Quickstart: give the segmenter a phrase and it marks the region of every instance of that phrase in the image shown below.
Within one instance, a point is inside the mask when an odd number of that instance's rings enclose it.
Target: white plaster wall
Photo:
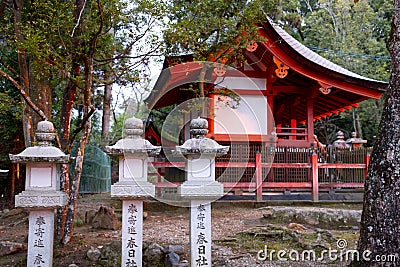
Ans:
[[[241,95],[238,104],[230,98],[225,96],[215,96],[214,115],[215,113],[214,122],[214,130],[215,134],[260,134],[267,135],[267,114],[268,106],[266,98],[261,95]]]

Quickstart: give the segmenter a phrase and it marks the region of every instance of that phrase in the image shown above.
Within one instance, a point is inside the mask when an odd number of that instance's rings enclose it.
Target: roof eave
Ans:
[[[386,82],[373,80],[367,78],[363,79],[347,75],[319,65],[305,57],[301,54],[285,41],[285,39],[281,37],[270,22],[260,23],[260,33],[268,39],[262,44],[262,45],[279,59],[292,69],[301,74],[323,83],[328,84],[337,88],[348,91],[368,97],[376,99],[379,99],[383,92],[385,91],[388,84]],[[279,42],[279,46],[275,44]]]

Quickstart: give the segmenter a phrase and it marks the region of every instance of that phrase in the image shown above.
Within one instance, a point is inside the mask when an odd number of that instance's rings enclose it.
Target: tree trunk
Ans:
[[[61,149],[68,154],[71,152],[68,148],[71,126],[71,118],[74,100],[76,95],[77,85],[72,82],[74,81],[68,81],[67,85],[64,89],[61,109],[60,126],[60,141]],[[68,206],[61,207],[57,210],[56,229],[56,235],[57,240],[61,240],[65,229],[65,224],[67,220],[67,216]],[[60,189],[64,191],[70,198],[70,166],[67,164],[63,164],[61,168],[61,182]],[[74,77],[78,77],[80,73],[80,66],[76,62],[76,60],[73,61],[71,72]]]
[[[19,75],[19,81],[25,91],[29,94],[28,87],[29,89],[29,72],[25,50],[21,47],[17,47],[18,52],[17,55],[18,59]],[[34,132],[32,120],[32,115],[29,106],[25,103],[22,120],[23,122],[24,142],[26,147],[32,146],[32,143],[34,139]],[[17,0],[13,2],[14,28],[15,33],[17,41],[20,43],[24,41],[24,37],[22,34],[21,24],[22,26],[21,18],[21,14],[24,2],[23,0]]]
[[[111,99],[112,89],[112,84],[107,84],[104,89],[103,106],[102,127],[102,138],[103,144],[104,146],[108,145],[109,140],[110,122]]]
[[[80,73],[79,55],[75,53],[72,57],[72,63],[70,72],[72,79],[69,79],[65,89],[64,87],[60,118],[60,142],[61,148],[67,155],[71,152],[69,148],[71,125],[71,120],[73,105],[76,93],[78,87],[75,78],[79,77]],[[69,205],[62,208],[58,209],[57,213],[56,238],[59,240],[64,242],[65,232],[71,233],[69,229],[67,231],[66,226],[68,219],[68,215]],[[70,171],[70,165],[62,165],[61,188],[69,197],[68,203],[71,203]],[[75,0],[74,21],[74,25],[80,26],[82,22],[80,18],[81,12],[83,10],[85,1],[81,0]],[[76,38],[80,35],[74,31],[72,35],[72,42],[77,52],[81,42],[80,38]],[[81,30],[79,26],[77,30]]]
[[[399,253],[400,243],[400,222],[399,218],[400,202],[400,132],[399,130],[400,120],[400,11],[398,8],[400,5],[400,0],[394,0],[394,4],[392,29],[388,47],[391,57],[391,75],[378,135],[371,157],[368,174],[365,185],[364,206],[362,216],[359,245],[360,261],[353,263],[354,266],[400,266],[400,257]],[[388,255],[395,255],[394,258],[386,262],[374,262],[380,257],[392,257]],[[368,260],[361,256],[366,253]]]
[[[210,69],[209,63],[203,63],[203,66],[199,75],[199,89],[201,105],[199,113],[199,117],[200,116],[204,118],[207,118],[207,108],[208,102],[205,97],[206,95],[205,83],[206,79],[205,80],[207,73],[208,69]]]
[[[70,241],[73,230],[75,213],[79,194],[79,188],[82,171],[85,147],[89,137],[91,125],[90,120],[88,120],[85,126],[85,130],[81,134],[79,145],[75,161],[74,172],[72,178],[72,183],[70,192],[69,197],[69,203],[68,203],[65,223],[64,230],[64,234],[62,242],[66,244]]]
[[[357,137],[362,138],[363,138],[362,124],[361,123],[359,116],[358,109],[354,108],[353,109],[353,120],[354,130],[357,134]]]
[[[32,142],[34,141],[34,135],[32,119],[30,109],[30,108],[25,102],[25,105],[22,116],[22,120],[24,137],[24,143],[25,147],[29,147],[32,146]]]
[[[52,98],[51,89],[48,81],[43,81],[35,78],[35,75],[30,75],[30,95],[32,100],[37,106],[45,115],[48,120],[51,120],[52,106]],[[32,122],[35,127],[39,121],[42,121],[42,118],[35,112],[31,110],[32,116]]]
[[[80,74],[80,66],[81,68],[80,60],[78,52],[83,39],[80,38],[82,22],[82,11],[84,10],[86,1],[82,0],[75,0],[74,15],[74,24],[75,26],[71,35],[72,40],[71,41],[76,52],[72,57],[71,77],[68,81],[67,85],[64,89],[62,102],[60,124],[60,143],[63,151],[67,153],[71,152],[67,150],[69,143],[70,134],[71,126],[71,121],[72,109],[76,93],[78,87],[76,83],[76,79]]]
[[[91,128],[91,120],[90,109],[92,108],[91,103],[91,91],[93,79],[93,65],[90,58],[85,58],[85,68],[84,72],[85,78],[85,87],[83,92],[84,98],[84,110],[83,119],[84,127],[80,137],[72,180],[72,182],[68,206],[68,208],[64,230],[63,243],[66,244],[70,241],[73,229],[74,224],[74,220],[79,192],[79,188],[82,171],[85,148],[87,143],[89,139]]]
[[[55,236],[58,241],[61,241],[63,236],[63,232],[64,232],[67,215],[68,210],[68,206],[60,207],[57,211],[56,223],[55,232]],[[65,192],[69,197],[70,195],[70,180],[69,182],[70,174],[70,168],[69,164],[63,164],[61,167],[61,176],[60,191],[61,191]]]
[[[63,95],[61,110],[60,125],[60,139],[61,149],[67,153],[71,152],[66,150],[68,147],[71,123],[71,118],[73,105],[77,89],[77,85],[73,81],[69,80],[66,87],[64,88]],[[77,59],[75,58],[72,68],[71,72],[74,78],[78,77],[80,73],[80,66],[77,62]],[[76,48],[77,46],[79,44],[76,44]]]

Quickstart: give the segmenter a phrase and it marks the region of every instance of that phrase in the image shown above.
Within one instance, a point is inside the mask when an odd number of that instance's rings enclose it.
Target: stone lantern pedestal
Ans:
[[[186,177],[186,181],[178,187],[178,196],[183,200],[189,201],[190,205],[190,222],[191,266],[211,266],[211,202],[216,200],[223,196],[224,191],[223,185],[215,180],[215,157],[228,153],[229,146],[221,146],[213,140],[205,137],[208,132],[208,123],[206,119],[198,118],[191,121],[190,126],[192,138],[188,140],[181,146],[176,146],[176,153],[182,154],[186,159],[185,167]]]
[[[141,138],[143,131],[143,122],[136,118],[130,118],[125,121],[125,125],[124,129],[125,137],[112,146],[107,146],[105,149],[106,153],[119,156],[119,181],[111,186],[111,198],[122,199],[122,251],[121,266],[133,266],[142,267],[142,243],[143,221],[143,200],[147,198],[155,196],[155,186],[147,181],[147,176],[148,156],[152,156],[158,154],[162,148],[154,146],[146,140]]]
[[[60,185],[60,164],[64,164],[69,162],[69,155],[65,155],[61,150],[51,145],[55,137],[55,131],[52,123],[47,121],[42,121],[38,123],[36,135],[37,146],[29,147],[19,154],[9,156],[13,163],[26,163],[26,177],[25,190],[15,197],[15,206],[30,209],[29,220],[28,249],[27,266],[52,266],[54,223],[54,212],[56,208],[66,205],[68,197],[64,192],[59,191]]]

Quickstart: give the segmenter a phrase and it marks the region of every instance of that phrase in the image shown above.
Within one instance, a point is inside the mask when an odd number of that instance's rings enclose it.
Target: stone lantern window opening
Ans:
[[[25,186],[25,190],[56,190],[57,181],[56,176],[57,178],[57,172],[55,164],[47,163],[37,163],[33,165],[28,163],[26,167],[27,177],[27,182]]]
[[[134,181],[143,177],[145,177],[147,170],[143,170],[145,165],[144,159],[132,158],[127,155],[127,156],[121,159],[120,165],[119,165],[122,170],[122,180],[125,181]]]
[[[199,157],[201,158],[195,159],[193,160],[193,164],[190,165],[190,168],[191,167],[189,171],[195,179],[196,178],[211,179],[211,167],[213,164],[214,159],[213,161],[211,158],[203,158]]]

